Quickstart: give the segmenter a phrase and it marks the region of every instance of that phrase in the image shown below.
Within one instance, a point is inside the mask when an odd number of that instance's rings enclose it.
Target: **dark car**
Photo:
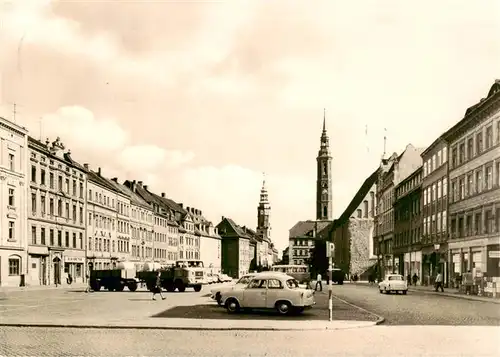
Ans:
[[[332,282],[337,283],[340,285],[342,285],[344,281],[345,274],[344,273],[341,269],[335,268],[332,271]]]

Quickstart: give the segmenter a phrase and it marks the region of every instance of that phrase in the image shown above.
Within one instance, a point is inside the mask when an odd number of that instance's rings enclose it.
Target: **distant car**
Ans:
[[[341,269],[337,268],[333,268],[332,271],[332,282],[335,282],[341,285],[344,283],[345,274]]]
[[[280,315],[287,315],[293,312],[303,312],[305,309],[310,308],[315,304],[314,295],[314,291],[306,289],[300,288],[297,280],[290,276],[283,274],[269,273],[262,273],[256,274],[246,286],[239,285],[230,290],[226,290],[221,292],[220,304],[224,305],[229,313],[234,313],[240,311],[240,309],[275,309]]]
[[[398,274],[389,274],[385,276],[384,281],[379,282],[378,287],[379,285],[379,292],[389,294],[393,292],[399,293],[400,292],[405,295],[407,294],[408,290],[407,282],[402,275]]]

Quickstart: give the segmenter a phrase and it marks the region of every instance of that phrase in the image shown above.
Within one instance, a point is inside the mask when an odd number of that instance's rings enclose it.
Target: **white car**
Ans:
[[[237,286],[240,285],[245,286],[249,283],[251,279],[255,274],[246,274],[241,277],[234,285],[225,286],[221,286],[213,289],[211,289],[211,298],[216,301],[220,306],[221,304],[220,300],[221,298],[221,292],[224,291],[229,291],[233,289]]]
[[[298,282],[292,277],[285,274],[267,273],[259,273],[252,278],[248,285],[244,286],[236,286],[231,290],[221,292],[220,304],[224,305],[229,313],[233,313],[237,312],[241,309],[276,309],[279,314],[283,315],[287,315],[293,312],[301,312],[315,305],[314,295],[314,291],[306,289],[300,288]]]
[[[403,276],[398,274],[389,274],[385,276],[383,281],[379,282],[378,286],[380,293],[384,293],[388,294],[394,292],[398,293],[400,292],[406,295],[408,291],[407,283]]]

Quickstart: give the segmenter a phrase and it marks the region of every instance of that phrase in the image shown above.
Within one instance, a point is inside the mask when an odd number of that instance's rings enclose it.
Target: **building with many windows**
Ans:
[[[29,154],[28,149],[28,137],[27,130],[10,121],[0,117],[1,160],[0,169],[0,196],[2,204],[0,206],[1,220],[0,249],[0,286],[18,286],[22,283],[21,276],[27,274],[29,267],[26,253],[28,236],[26,231],[27,211],[27,178]]]
[[[421,204],[421,195],[422,167],[420,167],[398,184],[394,189],[395,196],[393,205],[394,213],[394,227],[393,254],[395,258],[395,264],[394,271],[405,276],[421,275],[422,238],[421,231],[422,227]]]
[[[487,96],[478,103],[467,110],[463,119],[445,133],[443,137],[449,144],[449,180],[450,184],[449,199],[449,224],[450,238],[448,244],[449,251],[450,273],[459,274],[471,271],[474,276],[485,272],[489,277],[500,277],[500,83],[498,79],[491,88]]]
[[[238,278],[250,271],[250,264],[255,255],[255,251],[251,252],[251,235],[246,232],[246,229],[238,225],[231,219],[226,217],[222,217],[221,221],[217,226],[218,232],[222,239],[222,246],[221,263],[223,272],[234,278]]]
[[[127,230],[129,224],[122,216],[118,221],[118,210],[119,202],[123,201],[126,196],[117,189],[103,177],[101,175],[101,168],[96,172],[89,170],[88,164],[84,164],[88,174],[87,185],[87,261],[90,269],[111,269],[115,267],[118,261],[124,260],[128,257],[130,250],[130,246],[129,237],[118,234],[119,230]]]
[[[421,253],[416,255],[415,259],[421,264],[420,275],[417,271],[421,284],[426,285],[433,284],[434,278],[439,270],[443,275],[445,284],[448,283],[450,276],[447,266],[448,216],[448,145],[442,137],[439,137],[422,153],[423,167],[421,202],[422,202],[422,226]]]
[[[28,229],[30,233],[28,243],[29,267],[29,283],[33,285],[66,284],[67,278],[71,275],[73,282],[83,282],[84,278],[86,221],[85,216],[85,191],[87,176],[86,169],[72,159],[70,154],[58,137],[53,143],[48,140],[44,143],[29,137],[28,144],[30,158],[29,179]]]

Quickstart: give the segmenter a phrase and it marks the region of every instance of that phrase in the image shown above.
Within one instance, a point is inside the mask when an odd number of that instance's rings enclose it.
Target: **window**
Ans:
[[[439,152],[438,150],[437,157],[437,167],[441,166],[442,162],[442,154],[441,149]]]
[[[88,224],[91,225],[92,225],[92,213],[89,213],[88,216]]]
[[[483,185],[482,178],[482,171],[480,170],[476,172],[476,183],[475,192],[478,193],[482,192]]]
[[[432,158],[432,168],[433,172],[437,167],[436,162],[436,154],[434,154]]]
[[[462,164],[465,160],[465,144],[463,143],[462,142],[459,146],[459,164]]]
[[[485,149],[488,149],[493,146],[493,129],[492,125],[491,125],[486,128]]]
[[[79,248],[82,249],[83,249],[83,233],[80,232],[79,235]]]
[[[500,186],[500,162],[497,162],[496,165],[496,185],[499,186]]]
[[[12,207],[16,206],[15,205],[15,190],[13,188],[9,188],[8,191],[8,205]]]
[[[424,194],[423,196],[424,206],[428,205],[427,204],[427,189],[428,188],[424,189]]]
[[[465,182],[464,178],[460,178],[462,179],[459,179],[459,199],[464,199],[465,197]]]
[[[32,193],[31,196],[31,200],[32,212],[34,216],[36,213],[36,208],[37,210],[36,204],[37,202],[36,197],[37,199],[36,194],[37,193]]]
[[[73,180],[72,184],[73,190],[73,196],[76,196],[77,194],[77,185],[76,180]]]
[[[88,194],[88,200],[91,201],[92,201],[92,190],[89,189]]]
[[[80,207],[79,210],[79,221],[82,225],[84,222],[83,207]]]
[[[63,180],[62,176],[58,176],[58,190],[63,191]]]
[[[58,201],[58,206],[57,208],[58,212],[58,216],[62,216],[62,201],[60,198]]]
[[[31,166],[31,181],[35,183],[36,183],[36,166]]]
[[[473,194],[473,176],[472,174],[468,174],[467,177],[467,193],[469,196]]]
[[[268,289],[283,289],[283,286],[280,280],[274,279],[269,279],[268,282]]]
[[[437,182],[437,197],[438,199],[442,197],[442,184],[441,180]]]
[[[500,120],[498,121],[497,122],[497,144],[500,143]],[[498,225],[497,226],[498,228]]]
[[[473,149],[474,149],[473,144],[473,138],[469,138],[467,142],[467,157],[469,160],[473,158],[474,154]]]
[[[69,243],[69,232],[65,232],[65,247],[69,247],[70,246]]]
[[[45,196],[41,196],[41,212],[43,216],[46,212],[46,200]]]
[[[466,220],[466,227],[465,232],[466,236],[471,236],[473,233],[473,228],[472,224],[473,220],[472,219],[472,215],[467,215]]]
[[[456,183],[457,182],[452,182],[451,186],[452,192],[452,202],[455,202],[457,200],[458,194]]]
[[[457,164],[457,148],[453,148],[452,151],[452,167],[455,167]]]
[[[51,198],[49,200],[49,213],[50,215],[54,215],[54,200],[55,199]]]
[[[83,191],[84,193],[83,187],[83,183],[80,182],[79,187],[79,197],[82,198],[83,198]]]
[[[362,218],[362,210],[361,209],[357,209],[357,218]]]
[[[32,235],[32,244],[35,245],[37,244],[37,231],[36,226],[32,226],[31,229],[32,227],[31,231]]]
[[[15,158],[14,154],[9,153],[9,168],[11,171],[15,171]]]
[[[493,176],[492,178],[493,172],[493,167],[491,166],[487,166],[486,169],[485,183],[486,189],[491,189],[493,185]]]
[[[62,245],[62,231],[60,230],[58,230],[58,236],[57,238],[58,242],[57,242],[59,247],[63,246]]]
[[[443,211],[442,214],[442,231],[445,232],[446,232],[447,228],[447,211]]]
[[[65,179],[65,192],[69,194],[70,192],[70,188],[69,179]]]
[[[494,221],[493,217],[493,213],[492,210],[488,209],[489,210],[485,210],[485,233],[489,234],[490,233],[494,233],[493,226]]]
[[[423,169],[423,176],[426,177],[427,175],[427,162],[424,162]]]
[[[8,237],[9,237],[8,239],[12,241],[13,240],[15,240],[15,222],[13,221],[9,221],[8,225],[9,229]]]
[[[446,163],[448,158],[447,155],[448,155],[447,152],[447,148],[446,146],[442,148],[443,152],[443,163]]]
[[[482,232],[482,226],[481,217],[481,213],[476,213],[475,216],[475,234],[481,234]]]
[[[50,229],[49,234],[49,240],[50,246],[54,246],[54,230],[52,229]]]
[[[51,189],[54,189],[54,175],[51,171],[49,174],[49,185]]]
[[[43,245],[47,244],[46,243],[46,239],[45,234],[46,230],[43,226],[41,229],[41,240],[40,244]]]
[[[266,280],[258,279],[253,279],[248,286],[248,288],[255,289],[265,289],[266,287]]]
[[[483,148],[483,133],[481,132],[476,135],[476,155],[478,155],[482,152]]]
[[[433,213],[432,217],[431,230],[431,232],[432,234],[436,232],[436,217]]]
[[[442,231],[442,226],[441,222],[442,224],[441,218],[442,220],[442,216],[441,212],[438,212],[437,215],[437,231],[438,233]]]
[[[72,217],[74,222],[76,222],[77,214],[77,206],[74,204],[72,207],[73,211],[72,209]]]
[[[20,258],[14,257],[10,257],[9,260],[9,276],[19,276],[20,274]]]
[[[73,233],[73,248],[77,248],[77,234],[75,233]]]
[[[436,199],[436,183],[435,183],[432,185],[431,202],[434,202]]]

